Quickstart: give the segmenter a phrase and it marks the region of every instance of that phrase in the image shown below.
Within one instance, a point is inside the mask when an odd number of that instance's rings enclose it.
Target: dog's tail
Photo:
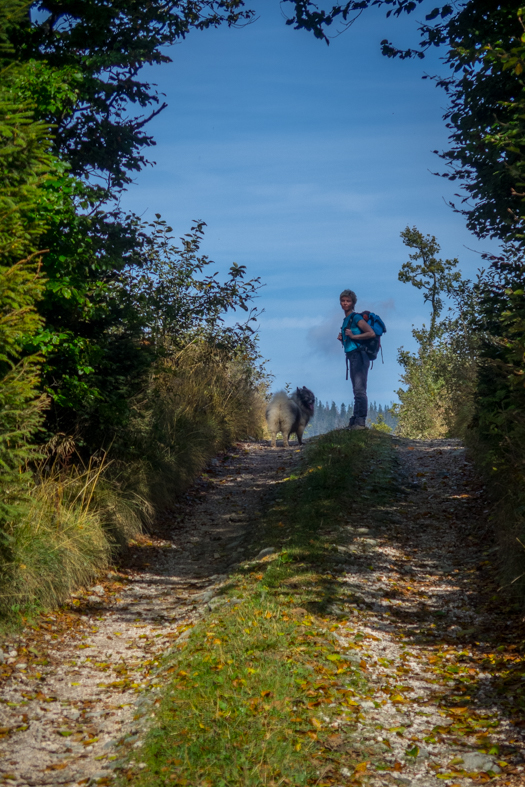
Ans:
[[[283,390],[274,394],[268,405],[266,412],[266,419],[271,430],[273,426],[278,432],[280,429],[280,425],[281,421],[288,411],[290,406],[290,400],[286,392]]]
[[[275,403],[276,404],[281,401],[288,401],[289,399],[288,395],[287,395],[286,391],[282,390],[277,392],[272,396],[272,398],[268,406],[269,406]]]

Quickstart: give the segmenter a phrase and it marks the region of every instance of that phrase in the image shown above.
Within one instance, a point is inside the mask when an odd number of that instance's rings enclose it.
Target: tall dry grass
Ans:
[[[192,344],[179,354],[165,361],[155,370],[148,387],[133,404],[134,414],[124,440],[114,451],[114,456],[118,456],[115,466],[121,474],[119,482],[127,494],[131,492],[139,498],[148,501],[156,509],[164,507],[187,487],[213,456],[237,440],[249,437],[259,439],[264,435],[265,391],[264,383],[253,378],[253,368],[247,359],[242,356],[232,359],[219,350],[211,350],[208,346]]]
[[[0,615],[5,618],[21,611],[55,606],[65,599],[71,591],[92,581],[100,571],[109,565],[119,549],[145,527],[150,527],[156,512],[165,507],[190,485],[212,456],[238,439],[262,437],[265,405],[263,384],[256,378],[250,361],[241,355],[232,359],[219,351],[194,344],[159,364],[142,394],[133,401],[133,415],[127,428],[116,438],[103,458],[92,459],[84,467],[75,452],[73,441],[66,438],[50,446],[53,461],[49,457],[34,470],[32,484],[27,490],[24,513],[7,529],[0,553]]]
[[[100,477],[100,472],[88,470],[82,473],[70,470],[68,476],[54,474],[36,479],[35,485],[28,491],[30,500],[25,512],[7,531],[6,546],[2,553],[0,577],[0,608],[4,614],[33,607],[56,605],[72,588],[89,580],[95,571],[108,564],[111,552],[110,544],[103,531],[98,513],[91,507],[94,488]]]

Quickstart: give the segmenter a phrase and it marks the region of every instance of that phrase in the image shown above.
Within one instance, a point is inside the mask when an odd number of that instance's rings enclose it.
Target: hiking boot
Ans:
[[[365,430],[369,428],[366,425],[354,423],[354,424],[348,427],[348,428],[350,431],[357,430]]]

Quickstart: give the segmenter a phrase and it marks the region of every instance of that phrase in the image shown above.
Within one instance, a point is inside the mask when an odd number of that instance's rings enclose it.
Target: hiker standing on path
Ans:
[[[368,410],[367,381],[370,360],[364,346],[360,343],[375,338],[375,332],[362,315],[354,311],[358,296],[352,290],[346,289],[340,294],[340,303],[345,315],[341,331],[337,337],[342,343],[345,351],[347,362],[347,378],[349,368],[354,397],[354,404],[353,413],[348,424],[350,429],[365,429]]]

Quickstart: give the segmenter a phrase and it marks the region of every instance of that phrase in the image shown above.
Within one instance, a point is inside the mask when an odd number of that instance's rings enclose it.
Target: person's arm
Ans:
[[[353,334],[348,327],[345,331],[345,335],[351,338],[355,341],[361,341],[365,340],[370,339],[375,336],[375,333],[371,326],[363,319],[362,319],[357,322],[357,326],[361,332],[360,334]]]

